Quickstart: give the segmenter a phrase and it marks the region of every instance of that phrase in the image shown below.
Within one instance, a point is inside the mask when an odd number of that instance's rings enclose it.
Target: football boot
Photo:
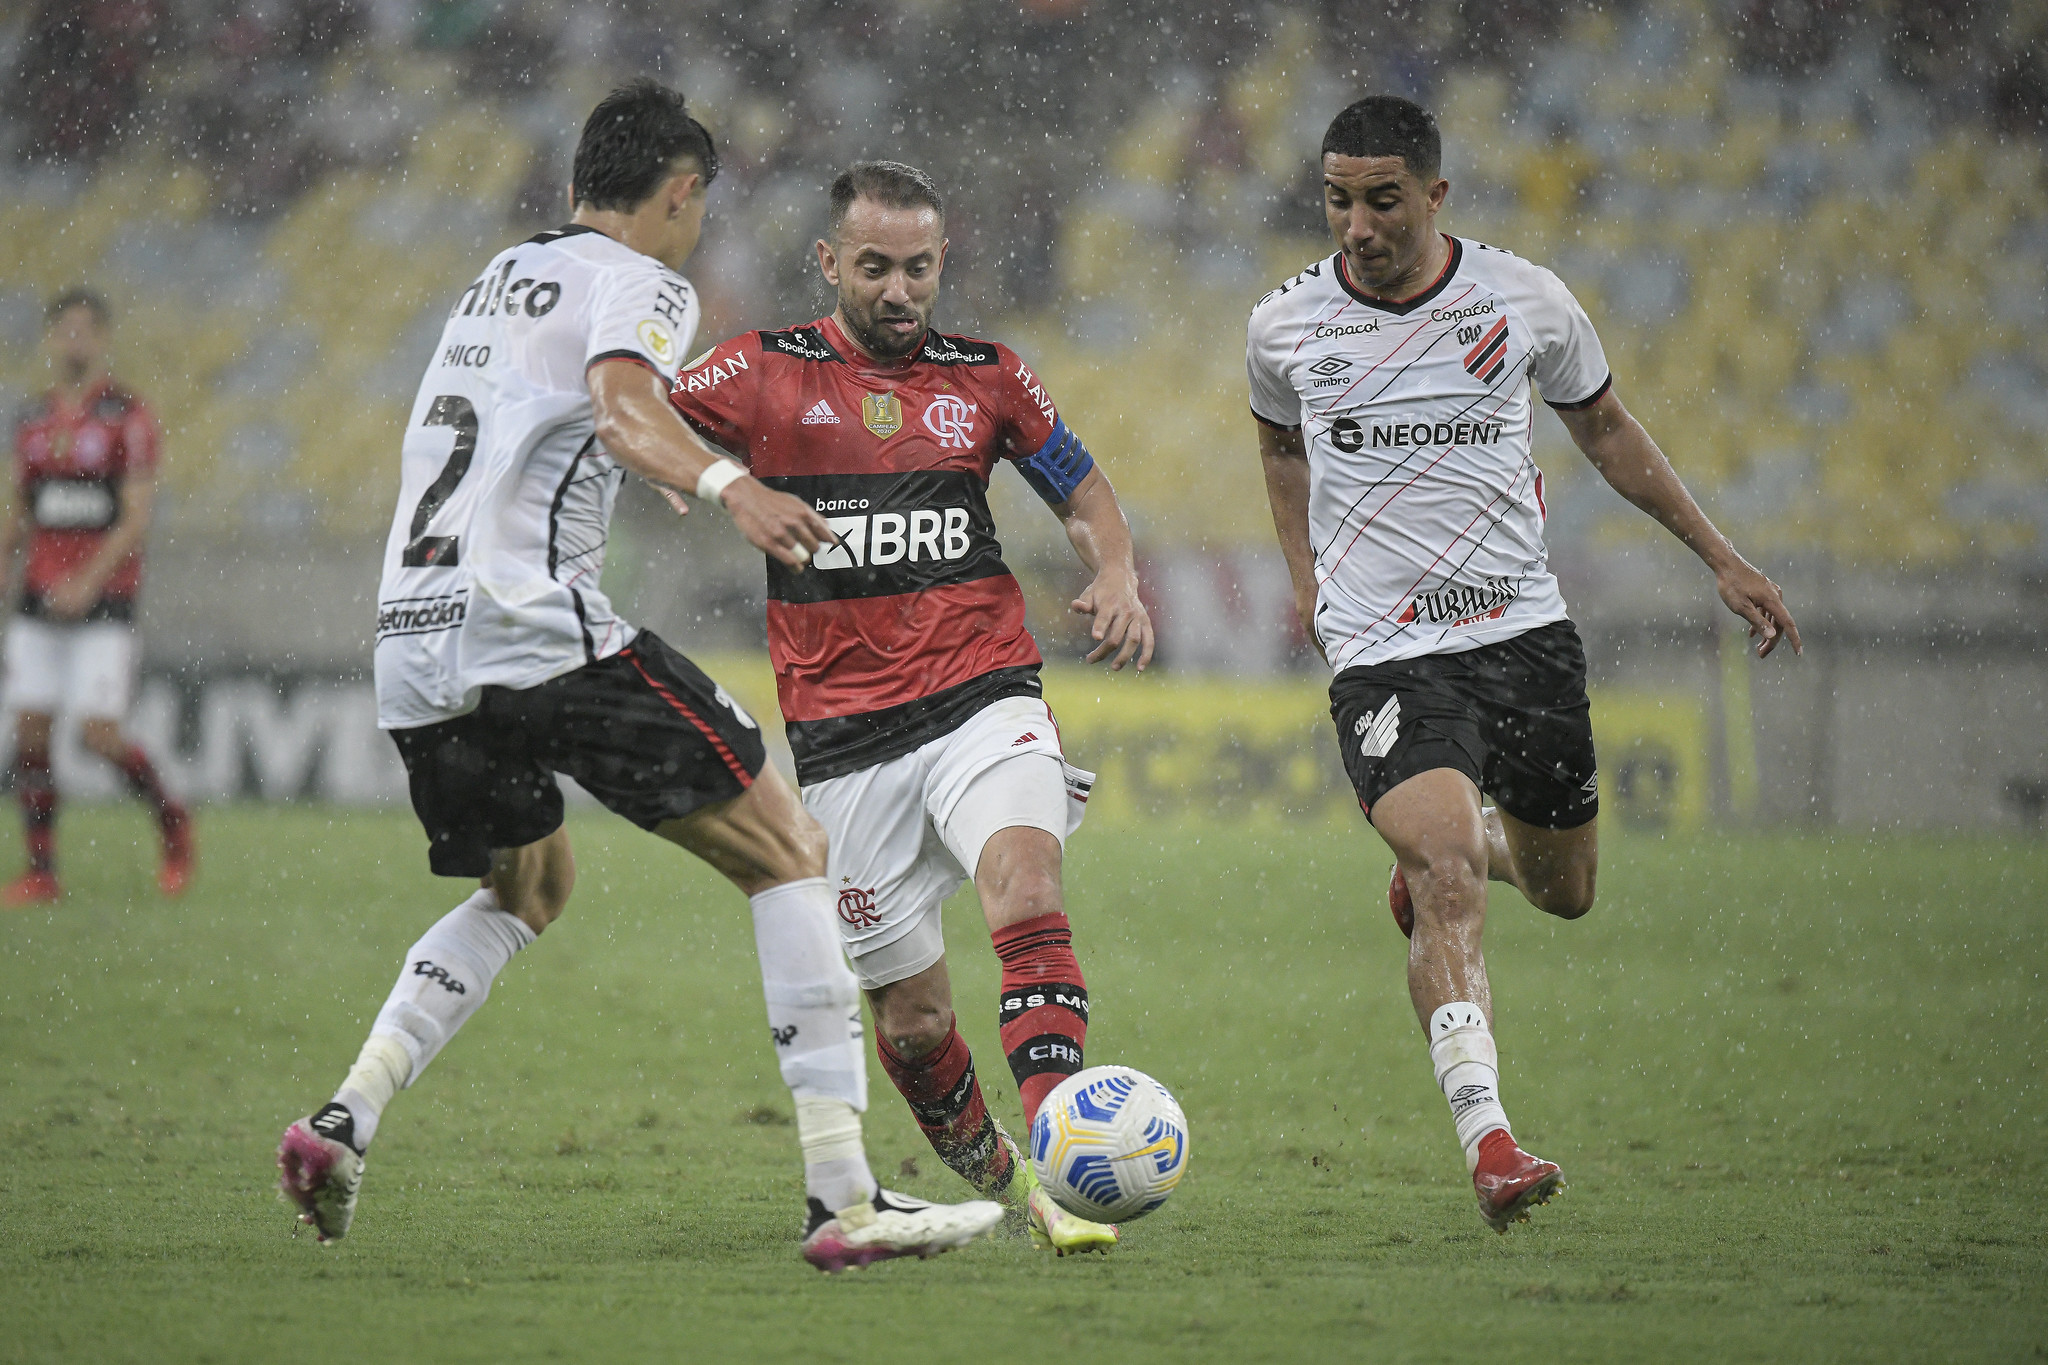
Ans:
[[[1106,1253],[1119,1241],[1120,1231],[1117,1225],[1093,1222],[1071,1213],[1056,1203],[1038,1181],[1034,1172],[1027,1204],[1029,1233],[1034,1246],[1042,1250],[1051,1250],[1058,1256],[1091,1252]]]
[[[314,1228],[321,1245],[337,1241],[346,1235],[353,1218],[365,1162],[351,1144],[354,1120],[345,1107],[331,1103],[312,1116],[294,1122],[285,1130],[277,1154],[280,1196],[300,1210],[298,1222]]]
[[[55,874],[48,871],[29,871],[0,890],[0,906],[7,908],[21,908],[33,905],[53,903],[60,898],[61,890]]]
[[[1392,867],[1388,891],[1388,904],[1396,924],[1405,937],[1412,938],[1414,923],[1414,906],[1405,877],[1398,863]]]
[[[162,851],[157,883],[163,895],[173,897],[181,895],[189,885],[193,874],[195,853],[191,830],[191,818],[183,806],[173,805],[164,814],[162,828]]]
[[[1559,1165],[1536,1157],[1520,1149],[1506,1128],[1495,1128],[1480,1139],[1478,1160],[1473,1173],[1473,1184],[1483,1219],[1496,1231],[1504,1234],[1511,1223],[1528,1221],[1530,1207],[1548,1203],[1551,1197],[1565,1188]]]
[[[991,1232],[1004,1216],[1001,1205],[985,1199],[950,1205],[934,1204],[880,1188],[870,1201],[832,1212],[814,1197],[809,1202],[809,1220],[801,1248],[802,1258],[823,1272],[834,1273],[884,1260],[913,1255],[925,1259],[966,1244]]]

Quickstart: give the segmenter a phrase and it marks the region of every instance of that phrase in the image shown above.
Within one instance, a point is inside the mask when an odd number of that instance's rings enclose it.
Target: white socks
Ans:
[[[334,1100],[352,1111],[356,1149],[366,1149],[393,1093],[411,1084],[488,996],[493,980],[516,953],[537,935],[520,919],[499,909],[495,892],[482,888],[432,926],[410,950],[398,980],[377,1017],[368,1040]]]
[[[829,888],[822,877],[777,885],[750,898],[771,1034],[782,1076],[794,1097],[799,1140],[805,1155],[807,1193],[833,1212],[871,1200],[878,1187],[865,1158],[859,1117],[867,1105],[867,1077],[858,982],[844,961]]]
[[[1469,1171],[1476,1168],[1480,1138],[1495,1128],[1508,1129],[1508,1121],[1499,1099],[1497,1050],[1483,1012],[1474,1003],[1456,1002],[1444,1005],[1432,1014],[1428,1028],[1430,1052],[1436,1079],[1450,1105],[1459,1141],[1464,1146]]]

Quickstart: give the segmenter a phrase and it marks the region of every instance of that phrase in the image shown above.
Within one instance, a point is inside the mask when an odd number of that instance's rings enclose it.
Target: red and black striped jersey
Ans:
[[[1010,695],[1038,695],[1040,654],[1026,628],[1024,599],[1002,556],[985,492],[997,460],[1013,460],[1044,498],[1062,501],[1092,462],[1065,426],[1041,383],[1015,353],[1000,344],[929,332],[914,358],[889,366],[872,361],[850,343],[832,318],[791,329],[745,333],[717,347],[678,375],[671,401],[701,433],[743,461],[760,481],[810,502],[841,538],[801,573],[767,560],[767,636],[799,780],[808,783],[874,766],[948,732],[990,701]]]
[[[30,529],[20,611],[41,616],[48,592],[94,558],[120,514],[122,484],[128,477],[151,477],[158,462],[160,428],[141,398],[107,378],[75,404],[63,403],[53,391],[32,403],[17,421],[14,444],[18,506]],[[141,582],[142,554],[139,548],[122,560],[85,616],[85,620],[130,619]]]

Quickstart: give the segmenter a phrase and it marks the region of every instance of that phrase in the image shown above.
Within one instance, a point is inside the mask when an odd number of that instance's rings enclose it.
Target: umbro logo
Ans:
[[[1349,359],[1330,355],[1309,367],[1309,372],[1321,376],[1333,376],[1351,367],[1353,362]]]
[[[800,419],[800,425],[834,425],[841,424],[842,419],[832,408],[827,400],[821,399],[804,413]]]
[[[1034,741],[1038,738],[1034,732],[1027,732],[1014,741],[1012,747],[1019,747],[1023,745]]]

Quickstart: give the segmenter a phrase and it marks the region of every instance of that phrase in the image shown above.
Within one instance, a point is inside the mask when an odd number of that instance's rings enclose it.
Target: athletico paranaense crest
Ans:
[[[877,437],[885,440],[897,432],[903,425],[901,406],[894,392],[864,395],[862,403],[862,417],[864,425]]]

